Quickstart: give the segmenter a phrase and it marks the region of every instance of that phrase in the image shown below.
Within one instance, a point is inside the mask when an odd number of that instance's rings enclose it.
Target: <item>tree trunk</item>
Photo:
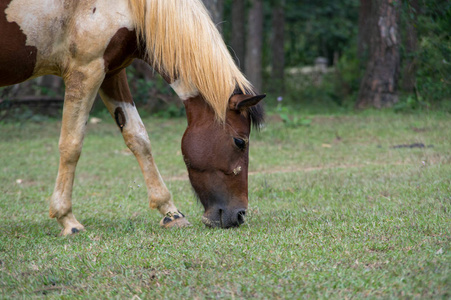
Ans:
[[[398,101],[397,88],[399,73],[399,65],[400,61],[399,50],[399,36],[398,32],[399,10],[398,4],[391,0],[373,0],[371,17],[369,21],[371,26],[370,30],[371,34],[369,46],[369,57],[364,77],[361,83],[358,99],[356,105],[357,108],[375,107],[376,108],[389,107]]]
[[[263,0],[251,0],[251,7],[249,12],[248,21],[248,35],[246,48],[245,71],[248,78],[254,86],[259,93],[262,89],[262,56],[263,34]]]
[[[284,92],[284,69],[285,65],[284,44],[285,11],[285,0],[277,0],[273,9],[272,18],[272,46],[271,44],[272,52],[272,59],[271,82],[271,86],[273,86],[273,92],[281,94]]]
[[[410,93],[414,92],[416,84],[416,64],[415,55],[418,49],[418,39],[417,30],[415,24],[417,24],[417,14],[419,13],[419,9],[418,0],[410,0],[410,6],[407,12],[408,16],[406,18],[405,26],[405,31],[404,44],[405,48],[406,56],[402,73],[402,79],[401,86],[404,91]]]
[[[370,41],[371,31],[370,17],[371,17],[372,0],[360,0],[359,19],[358,37],[357,54],[360,60],[363,62],[365,61],[368,55],[368,49]]]
[[[206,7],[209,11],[213,21],[216,25],[219,31],[222,32],[222,27],[224,8],[224,0],[203,0],[204,3]]]
[[[246,44],[245,35],[245,1],[241,0],[233,0],[231,22],[232,20],[232,29],[231,46],[234,52],[237,65],[242,69],[244,69],[245,63],[245,42]]]

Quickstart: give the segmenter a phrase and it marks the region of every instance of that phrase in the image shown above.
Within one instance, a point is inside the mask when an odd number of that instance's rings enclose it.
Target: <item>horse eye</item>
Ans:
[[[235,145],[240,149],[242,150],[245,149],[246,145],[246,143],[243,139],[237,138],[233,138],[234,140]]]

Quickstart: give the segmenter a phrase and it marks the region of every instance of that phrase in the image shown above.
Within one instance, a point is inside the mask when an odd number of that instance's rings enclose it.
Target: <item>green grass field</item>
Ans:
[[[157,164],[180,209],[194,225],[187,229],[167,230],[159,228],[160,214],[148,208],[146,192],[137,162],[127,150],[113,121],[106,117],[101,124],[90,125],[77,171],[73,198],[75,215],[88,230],[72,237],[57,237],[60,230],[55,220],[49,219],[47,202],[52,192],[58,164],[59,121],[0,124],[0,298],[60,298],[183,299],[242,298],[246,299],[359,298],[451,298],[451,119],[449,114],[438,112],[403,114],[370,111],[333,115],[310,115],[310,126],[286,126],[277,115],[269,115],[266,128],[252,135],[249,184],[250,203],[246,223],[239,228],[224,230],[206,228],[201,222],[202,208],[193,195],[181,156],[180,141],[186,123],[185,119],[166,120],[150,118],[144,120],[152,142]],[[423,143],[425,148],[393,146]]]

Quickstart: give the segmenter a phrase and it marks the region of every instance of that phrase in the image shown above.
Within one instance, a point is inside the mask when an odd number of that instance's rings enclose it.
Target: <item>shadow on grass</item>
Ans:
[[[159,224],[155,222],[152,218],[146,217],[138,217],[134,218],[126,217],[114,217],[112,218],[91,218],[79,219],[81,223],[85,226],[85,231],[80,234],[82,235],[86,235],[86,233],[98,233],[102,232],[108,234],[119,234],[123,235],[132,234],[137,230],[144,230],[151,233],[160,228]],[[12,238],[36,238],[48,236],[53,237],[57,237],[62,229],[56,221],[52,219],[36,221],[3,221],[0,225],[0,236]]]

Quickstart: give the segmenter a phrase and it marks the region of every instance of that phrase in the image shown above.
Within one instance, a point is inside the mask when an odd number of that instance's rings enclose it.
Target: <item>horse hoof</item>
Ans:
[[[189,222],[181,212],[177,212],[179,213],[167,213],[165,217],[160,221],[160,226],[164,228],[179,228],[193,226]]]
[[[82,231],[84,231],[84,227],[82,225],[81,229],[80,227],[73,227],[65,228],[61,231],[60,236],[63,236],[74,235]]]

